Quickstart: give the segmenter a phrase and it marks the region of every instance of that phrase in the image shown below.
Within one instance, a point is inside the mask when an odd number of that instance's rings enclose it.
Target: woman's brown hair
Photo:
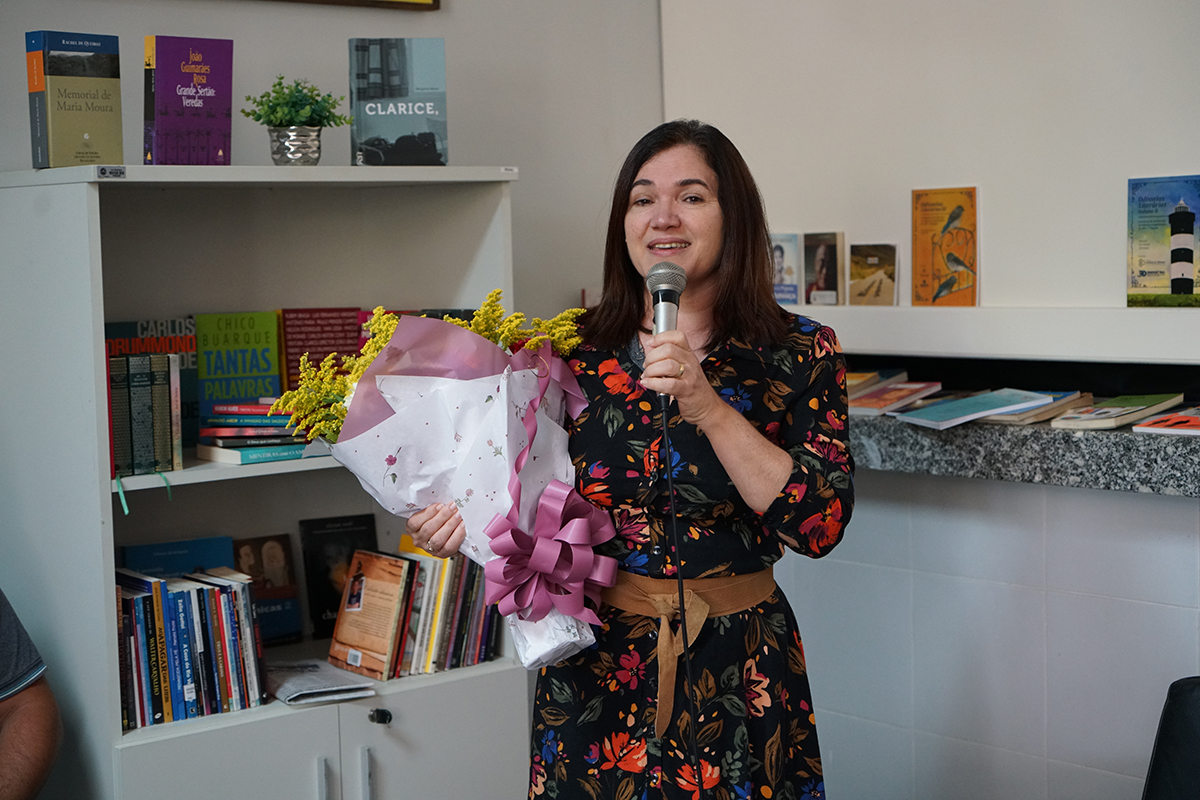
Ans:
[[[602,349],[616,349],[629,343],[639,330],[647,330],[644,325],[647,297],[644,280],[632,263],[625,240],[625,218],[634,181],[643,165],[659,153],[676,146],[695,146],[717,177],[717,197],[723,216],[723,244],[715,274],[718,282],[710,341],[696,344],[707,350],[732,337],[756,345],[779,343],[788,332],[787,315],[774,300],[774,272],[769,234],[761,195],[746,163],[734,145],[716,127],[694,120],[677,120],[657,126],[633,146],[618,175],[614,188],[606,241],[602,296],[599,304],[583,317],[584,340]]]

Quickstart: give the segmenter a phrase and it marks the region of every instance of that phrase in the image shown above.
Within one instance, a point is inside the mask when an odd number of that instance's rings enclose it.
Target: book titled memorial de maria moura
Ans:
[[[143,163],[148,164],[197,165],[230,165],[232,105],[233,40],[167,36],[146,36],[144,42],[144,142]]]
[[[1200,205],[1200,175],[1170,177],[1129,179],[1128,186],[1127,306],[1200,306],[1200,295],[1197,291],[1195,220],[1197,209]]]
[[[57,167],[82,164],[123,164],[118,36],[41,30],[26,33],[26,49],[32,160],[33,168]]]
[[[439,38],[354,38],[349,41],[351,109],[353,117],[351,125],[352,164],[362,166],[418,165],[435,166],[448,164],[445,59],[444,39]]]

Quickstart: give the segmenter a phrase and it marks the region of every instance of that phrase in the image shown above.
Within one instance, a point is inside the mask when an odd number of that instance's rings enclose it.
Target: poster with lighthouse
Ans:
[[[1196,255],[1196,213],[1200,206],[1200,175],[1129,179],[1128,189],[1127,306],[1169,306],[1200,307],[1200,288],[1197,284]]]

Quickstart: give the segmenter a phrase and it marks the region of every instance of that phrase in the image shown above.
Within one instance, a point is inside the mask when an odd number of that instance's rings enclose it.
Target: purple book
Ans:
[[[204,165],[227,165],[231,163],[230,152],[232,109],[233,40],[148,35],[145,39],[144,164]]]

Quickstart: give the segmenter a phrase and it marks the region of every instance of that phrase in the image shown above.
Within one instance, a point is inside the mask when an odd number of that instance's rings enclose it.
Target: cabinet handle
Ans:
[[[360,748],[360,783],[363,800],[371,800],[373,794],[373,790],[371,785],[370,752],[369,748],[364,746]]]
[[[316,796],[317,800],[328,800],[328,773],[326,759],[323,757],[317,757],[316,762],[317,773]]]
[[[381,708],[371,709],[368,713],[368,720],[373,723],[387,725],[391,723],[393,716],[389,710]]]

